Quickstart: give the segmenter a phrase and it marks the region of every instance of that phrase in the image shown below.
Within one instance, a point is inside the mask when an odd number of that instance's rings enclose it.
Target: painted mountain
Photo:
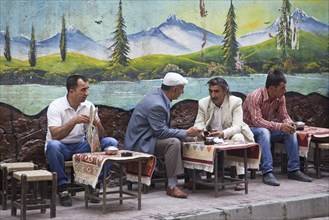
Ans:
[[[292,17],[295,22],[296,27],[300,30],[302,30],[306,32],[311,32],[320,35],[328,35],[329,27],[328,25],[322,23],[316,19],[307,15],[305,12],[298,8],[292,13]],[[244,46],[253,45],[263,42],[277,35],[280,20],[281,19],[277,18],[274,23],[264,30],[259,31],[247,34],[238,39],[240,46]]]
[[[203,35],[204,30],[201,28],[191,23],[188,23],[180,19],[173,13],[172,13],[165,22],[156,27],[151,27],[137,33],[129,35],[128,36],[129,45],[131,50],[131,52],[128,57],[133,58],[153,54],[162,54],[179,55],[199,51],[201,50]],[[222,44],[223,37],[218,36],[210,32],[205,30],[206,36],[206,43],[205,47]],[[112,45],[114,41],[108,40],[101,42],[104,45]]]
[[[103,59],[103,60],[107,59],[106,50],[105,46],[100,45],[96,42],[90,38],[86,36],[79,30],[75,26],[70,26],[67,30],[66,35],[67,33],[67,48],[68,52],[72,52],[76,53],[83,54],[99,59]],[[39,42],[37,45],[37,49],[38,55],[42,56],[49,54],[58,53],[59,51],[60,33],[57,34],[49,38]]]
[[[180,19],[173,13],[167,19],[167,20],[156,27],[151,27],[137,33],[127,35],[129,43],[130,51],[129,57],[132,58],[153,54],[163,54],[178,55],[200,51],[204,32],[206,33],[206,44],[204,48],[215,45],[222,45],[223,37],[216,35],[197,26],[191,23],[188,23]],[[112,39],[97,42],[85,35],[75,27],[72,26],[67,29],[67,46],[68,52],[73,52],[97,58],[103,60],[107,60],[112,49],[108,49],[113,43]],[[298,28],[301,30],[318,34],[328,35],[329,26],[320,22],[314,18],[309,16],[300,9],[296,9],[292,14],[294,20],[298,21]],[[277,34],[279,19],[277,18],[274,23],[264,30],[247,34],[238,39],[240,46],[245,46],[257,44],[265,41]],[[11,57],[27,61],[30,42],[28,38],[23,36],[11,38]],[[55,53],[59,53],[59,46],[60,32],[50,38],[37,42],[37,55],[42,56]],[[0,49],[1,57],[4,53],[4,31],[0,31]]]

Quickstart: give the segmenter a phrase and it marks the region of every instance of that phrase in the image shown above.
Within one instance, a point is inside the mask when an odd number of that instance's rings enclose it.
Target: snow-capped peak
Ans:
[[[179,20],[174,12],[170,14],[166,21],[169,22],[174,22],[175,23],[180,22],[180,18]]]
[[[78,28],[77,29],[74,25],[70,25],[67,29],[67,32],[73,33],[77,33],[75,32],[79,31]]]
[[[293,17],[297,16],[302,17],[309,18],[309,16],[302,10],[298,8],[296,8],[294,12],[292,14]]]

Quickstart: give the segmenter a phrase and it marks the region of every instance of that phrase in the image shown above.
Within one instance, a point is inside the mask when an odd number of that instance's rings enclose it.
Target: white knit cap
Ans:
[[[168,72],[165,76],[162,83],[167,86],[171,86],[186,85],[188,82],[188,80],[179,74],[174,72]]]

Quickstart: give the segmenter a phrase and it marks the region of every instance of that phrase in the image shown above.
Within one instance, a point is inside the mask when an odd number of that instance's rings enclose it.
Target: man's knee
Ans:
[[[170,138],[170,141],[168,145],[168,150],[166,151],[170,151],[181,152],[181,141],[177,138]]]
[[[243,134],[239,133],[234,135],[233,134],[232,141],[237,142],[245,143],[243,142],[245,142],[245,138],[244,138]]]
[[[50,153],[51,154],[59,152],[60,148],[61,142],[57,140],[53,140],[49,142],[46,147],[46,154]]]
[[[269,130],[265,128],[258,128],[257,131],[256,135],[255,133],[255,138],[261,140],[266,140],[270,141],[271,134]]]

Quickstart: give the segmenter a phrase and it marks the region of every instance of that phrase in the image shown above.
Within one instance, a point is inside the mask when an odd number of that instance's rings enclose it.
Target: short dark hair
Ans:
[[[287,82],[285,77],[283,73],[281,71],[277,70],[273,70],[268,73],[265,86],[267,89],[271,86],[276,86],[274,87],[280,86],[278,85],[282,82],[286,83]]]
[[[67,78],[66,86],[68,93],[70,89],[74,89],[77,88],[78,84],[78,80],[80,79],[84,81],[84,82],[88,82],[88,79],[85,77],[81,75],[72,75]]]
[[[169,91],[172,87],[176,87],[174,86],[170,86],[163,84],[162,83],[161,88],[163,91]]]
[[[206,83],[210,86],[220,86],[224,89],[226,90],[228,95],[230,94],[230,92],[228,84],[225,79],[224,79],[220,77],[216,77],[216,78],[211,79]]]

